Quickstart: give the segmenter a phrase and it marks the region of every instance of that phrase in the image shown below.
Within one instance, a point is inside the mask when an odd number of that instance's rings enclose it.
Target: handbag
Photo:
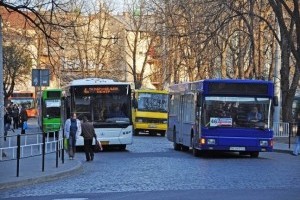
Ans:
[[[69,147],[69,142],[68,138],[64,138],[64,148],[67,152]]]
[[[103,151],[103,148],[101,142],[99,141],[95,138],[95,151]]]
[[[23,130],[26,130],[28,128],[27,121],[24,121],[23,124]]]

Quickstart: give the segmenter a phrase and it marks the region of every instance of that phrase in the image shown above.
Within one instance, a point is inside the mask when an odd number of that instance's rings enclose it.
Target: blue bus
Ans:
[[[169,141],[173,142],[175,150],[187,151],[191,148],[195,156],[199,156],[200,152],[211,151],[227,151],[238,152],[242,155],[249,155],[252,157],[259,157],[259,152],[266,151],[272,151],[273,147],[273,136],[272,123],[274,106],[277,106],[278,100],[274,95],[274,82],[258,80],[224,79],[208,79],[194,82],[176,84],[169,87],[169,92],[170,98],[169,105],[167,137]],[[256,110],[256,114],[253,114],[253,110]]]

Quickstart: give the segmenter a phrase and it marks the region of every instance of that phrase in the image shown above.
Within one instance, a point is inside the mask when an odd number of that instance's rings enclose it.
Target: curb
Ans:
[[[78,160],[77,165],[67,170],[57,172],[52,174],[39,176],[40,177],[28,178],[21,180],[13,181],[2,183],[0,183],[0,190],[9,189],[15,188],[28,185],[46,182],[68,177],[78,174],[78,173],[83,171],[83,169],[82,162],[79,162]]]
[[[273,152],[284,153],[289,154],[294,150],[289,150],[277,149],[273,149]]]

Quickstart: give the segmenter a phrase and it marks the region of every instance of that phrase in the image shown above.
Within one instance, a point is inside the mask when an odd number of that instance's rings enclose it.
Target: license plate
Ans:
[[[102,145],[109,145],[109,141],[100,141]]]
[[[245,147],[230,147],[230,150],[233,151],[245,151]]]
[[[149,128],[156,128],[157,126],[153,124],[148,125]]]

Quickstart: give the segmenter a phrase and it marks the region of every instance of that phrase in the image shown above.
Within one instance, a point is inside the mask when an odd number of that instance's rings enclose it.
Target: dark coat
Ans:
[[[300,136],[300,125],[298,121],[297,131],[296,136]]]
[[[4,116],[4,124],[11,124],[11,119],[10,115],[6,112]]]
[[[295,121],[296,124],[297,122],[297,129],[296,136],[300,136],[300,113],[296,116]]]
[[[93,125],[91,123],[87,122],[83,122],[81,125],[82,132],[81,135],[82,137],[83,135],[84,139],[94,139],[92,138],[96,137],[95,131]]]
[[[23,108],[20,113],[20,118],[21,122],[27,121],[28,120],[28,116],[26,110]]]

